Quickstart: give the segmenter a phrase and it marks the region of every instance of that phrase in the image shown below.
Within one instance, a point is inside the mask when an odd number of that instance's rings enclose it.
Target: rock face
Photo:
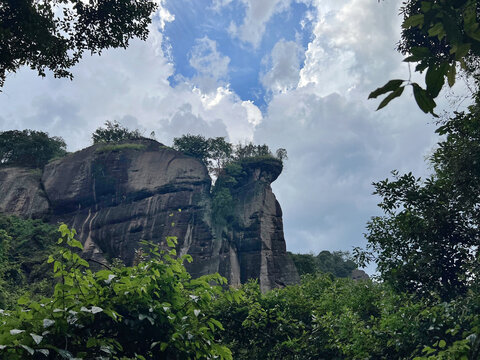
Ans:
[[[33,170],[16,167],[10,167],[8,168],[0,168],[0,212],[8,213],[13,215],[36,218],[41,216],[47,212],[49,207],[48,201],[42,189],[40,178],[41,174]]]
[[[29,170],[17,168],[4,168],[0,170],[0,211],[28,217],[42,217],[53,223],[61,221],[76,229],[78,234],[77,238],[84,243],[85,257],[97,263],[119,258],[129,265],[133,263],[141,240],[165,244],[166,237],[173,236],[178,238],[177,253],[190,254],[194,261],[186,267],[194,277],[216,272],[226,277],[233,286],[258,277],[262,291],[298,281],[298,276],[292,262],[285,251],[281,209],[270,188],[270,183],[275,180],[279,173],[278,169],[269,169],[258,164],[250,164],[247,170],[247,180],[234,191],[234,212],[238,222],[234,227],[224,228],[214,225],[211,208],[212,198],[210,193],[211,181],[204,163],[170,149],[154,141],[145,139],[113,146],[95,145],[45,165],[41,179]]]
[[[232,284],[238,284],[246,282],[249,278],[258,278],[262,291],[287,285],[298,281],[298,275],[292,260],[286,253],[286,246],[283,231],[282,210],[272,191],[270,184],[278,177],[282,170],[281,163],[275,161],[269,162],[260,161],[244,164],[243,169],[246,176],[233,188],[234,217],[236,221],[230,229],[223,229],[222,238],[224,246],[220,268],[222,273],[228,274]]]

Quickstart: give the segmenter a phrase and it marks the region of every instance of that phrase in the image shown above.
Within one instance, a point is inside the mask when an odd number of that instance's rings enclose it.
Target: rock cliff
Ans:
[[[212,216],[211,180],[203,163],[164,146],[155,141],[145,139],[116,145],[95,145],[46,164],[41,175],[31,170],[13,167],[0,169],[0,211],[27,217],[41,217],[52,223],[63,221],[78,231],[78,238],[84,245],[85,257],[96,262],[103,262],[119,258],[129,265],[133,262],[141,240],[165,243],[166,236],[175,236],[178,240],[177,253],[190,254],[194,261],[186,267],[192,275],[197,276],[217,272],[226,277],[231,285],[237,285],[251,278],[258,278],[262,291],[298,281],[298,276],[292,262],[286,253],[281,209],[269,185],[280,175],[281,167],[263,162],[245,164],[243,180],[232,191],[235,224],[227,226],[218,226]]]

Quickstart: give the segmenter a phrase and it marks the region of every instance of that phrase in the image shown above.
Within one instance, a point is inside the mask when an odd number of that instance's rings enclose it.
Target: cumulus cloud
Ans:
[[[303,56],[301,47],[296,42],[292,41],[279,40],[274,46],[270,57],[266,59],[266,65],[269,70],[261,77],[261,81],[264,87],[274,92],[284,92],[291,89],[294,89],[298,84],[300,77],[299,73],[300,69],[300,57]]]
[[[210,122],[205,121],[201,116],[192,114],[192,107],[190,104],[186,103],[178,109],[168,121],[161,123],[161,133],[158,135],[160,139],[166,139],[162,141],[170,142],[174,137],[178,137],[187,134],[192,134],[196,135],[200,134],[207,137],[228,137],[225,125],[220,119],[216,119]]]
[[[241,26],[236,26],[233,22],[230,26],[230,32],[232,35],[237,37],[244,42],[248,43],[255,48],[259,46],[265,31],[267,23],[274,14],[285,10],[289,7],[291,0],[242,0],[246,8],[246,13]]]
[[[207,92],[191,81],[183,81],[172,88],[168,80],[174,73],[174,65],[163,51],[163,34],[155,30],[146,42],[137,40],[132,42],[128,49],[112,49],[103,52],[102,56],[86,57],[73,69],[75,80],[55,79],[49,75],[43,79],[30,70],[25,68],[8,78],[0,98],[0,116],[6,120],[0,123],[0,130],[30,128],[47,129],[51,135],[58,135],[65,138],[71,151],[90,145],[92,132],[107,120],[126,121],[148,134],[153,130],[161,140],[170,144],[173,136],[181,135],[171,129],[175,126],[180,126],[181,118],[189,124],[179,128],[186,133],[191,128],[202,129],[205,134],[229,135],[230,139],[252,138],[256,120],[252,110],[253,104],[248,105],[227,87],[218,84]],[[225,75],[225,60],[221,57],[212,56],[212,60],[220,60],[213,65],[214,75],[221,77]],[[208,61],[200,61],[195,64],[201,71],[208,72]],[[208,38],[202,43],[215,50]],[[161,22],[156,18],[152,27],[161,27]],[[167,136],[160,137],[163,130]],[[27,97],[24,89],[29,89]]]
[[[405,119],[402,127],[398,129],[397,124],[389,122],[388,113],[380,115],[371,111],[362,104],[337,94],[317,96],[313,87],[303,87],[281,94],[275,95],[269,105],[268,112],[255,134],[255,140],[260,143],[267,142],[272,148],[285,147],[290,155],[283,173],[273,185],[283,209],[286,239],[289,250],[300,252],[341,249],[349,249],[353,246],[364,245],[363,232],[370,217],[378,212],[375,205],[377,201],[372,195],[371,182],[386,178],[393,169],[412,171],[423,168],[423,156],[432,146],[432,128],[415,118]],[[405,143],[411,144],[408,149],[404,148]]]
[[[310,83],[318,84],[317,90],[324,95],[336,91],[343,93],[355,89],[364,91],[378,85],[383,82],[385,78],[396,72],[401,68],[401,56],[394,51],[395,41],[400,37],[400,18],[398,14],[398,8],[400,1],[377,2],[368,0],[354,0],[339,3],[321,2],[317,0],[317,16],[313,33],[314,38],[307,48],[305,65],[301,72],[300,86]]]
[[[230,58],[221,54],[217,49],[217,43],[206,36],[196,40],[190,54],[189,64],[197,71],[197,75],[193,81],[201,87],[205,91],[211,91],[218,87],[219,81],[226,80],[228,73],[228,66],[230,62]]]

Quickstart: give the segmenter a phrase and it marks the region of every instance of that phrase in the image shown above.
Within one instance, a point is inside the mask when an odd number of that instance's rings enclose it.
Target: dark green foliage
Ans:
[[[208,138],[208,139],[201,135],[194,135],[188,134],[178,138],[174,138],[174,143],[173,148],[176,150],[199,159],[204,162],[208,168],[210,173],[217,177],[222,173],[222,169],[229,163],[234,162],[239,162],[256,159],[267,159],[269,158],[276,159],[282,162],[288,158],[286,149],[282,148],[277,149],[275,157],[266,144],[260,145],[256,145],[251,142],[244,145],[240,144],[234,146],[226,141],[224,137]]]
[[[66,155],[66,145],[63,139],[59,137],[50,137],[47,133],[28,129],[23,131],[15,130],[0,132],[0,164],[23,166],[28,167],[41,168],[50,160],[56,157],[60,157]]]
[[[200,135],[194,135],[188,134],[178,138],[174,138],[174,142],[173,147],[175,150],[180,151],[188,155],[196,158],[201,160],[206,164],[209,157],[209,147],[208,140],[204,136]]]
[[[224,137],[217,137],[208,139],[209,157],[210,159],[208,165],[209,171],[218,177],[223,168],[232,157],[233,153],[233,145],[227,142]]]
[[[381,95],[388,94],[381,103],[378,110],[388,104],[392,99],[401,95],[405,86],[412,85],[415,99],[422,112],[434,114],[436,104],[434,99],[438,96],[446,81],[451,88],[456,82],[457,64],[468,77],[472,77],[478,83],[479,76],[480,48],[480,26],[479,21],[480,3],[476,0],[441,1],[434,0],[406,0],[402,9],[404,17],[402,27],[402,38],[398,46],[398,50],[405,55],[410,55],[403,61],[417,63],[415,71],[421,73],[425,72],[425,89],[410,80],[392,80],[382,87],[372,92],[368,98],[375,98]]]
[[[160,251],[157,245],[147,244],[147,259],[132,267],[113,268],[92,273],[87,264],[77,253],[83,246],[74,238],[75,232],[62,225],[60,229],[62,236],[59,242],[68,245],[48,259],[53,266],[54,275],[58,280],[52,297],[34,301],[26,297],[21,298],[16,309],[6,312],[0,312],[0,358],[8,359],[46,358],[50,359],[73,358],[96,359],[100,358],[117,359],[202,359],[209,358],[232,359],[230,350],[214,340],[215,333],[222,328],[222,324],[207,314],[214,297],[221,293],[221,287],[215,284],[223,284],[225,280],[218,275],[211,275],[192,280],[183,265],[183,260],[192,261],[189,255],[178,259],[174,249],[167,252]],[[176,238],[167,238],[167,243],[173,248],[176,242]]]
[[[332,253],[328,251],[322,251],[316,256],[312,254],[295,254],[289,253],[298,271],[299,275],[322,273],[329,273],[336,277],[340,277],[344,278],[350,276],[352,271],[358,267],[347,252],[336,251]]]
[[[436,173],[424,181],[414,177],[411,173],[400,176],[394,171],[394,181],[386,180],[375,183],[376,193],[382,197],[382,201],[379,205],[386,214],[382,217],[375,217],[369,222],[367,237],[369,249],[374,256],[383,279],[392,283],[401,291],[413,292],[426,297],[439,296],[443,299],[451,299],[465,294],[474,281],[478,281],[479,257],[477,249],[480,244],[480,211],[478,207],[480,200],[480,125],[479,116],[475,108],[470,114],[459,114],[442,126],[436,131],[447,137],[439,145],[430,160]]]
[[[130,130],[122,125],[116,121],[105,121],[105,128],[99,127],[92,135],[92,140],[94,144],[101,143],[114,144],[126,140],[142,139],[143,137],[138,129],[134,130]]]
[[[49,254],[54,250],[59,234],[58,229],[39,220],[29,219],[25,220],[12,216],[0,215],[0,308],[9,308],[14,305],[18,297],[26,292],[30,292],[34,296],[50,294],[53,288],[51,276],[46,263]]]
[[[212,208],[213,218],[216,224],[223,226],[230,222],[231,223],[234,219],[231,217],[233,216],[234,204],[232,195],[232,191],[238,183],[246,174],[241,165],[235,162],[231,162],[226,164],[220,175],[217,179],[212,191]]]
[[[301,284],[271,291],[262,295],[256,283],[248,283],[238,290],[232,290],[214,303],[212,316],[221,321],[225,329],[221,337],[224,343],[230,347],[234,359],[304,359],[411,359],[425,354],[424,349],[429,348],[431,359],[463,359],[476,360],[480,341],[474,334],[478,332],[480,303],[478,296],[472,293],[462,300],[445,303],[429,304],[416,300],[408,295],[395,293],[387,285],[366,281],[357,282],[349,279],[333,279],[327,275],[303,276]],[[232,301],[233,296],[241,301]]]
[[[238,161],[239,160],[250,158],[263,157],[268,156],[273,157],[272,153],[269,148],[266,144],[260,145],[256,145],[251,142],[244,145],[240,144],[236,145],[235,148],[234,159]],[[286,149],[279,149],[282,157],[286,158]]]
[[[64,0],[37,1],[29,0],[0,0],[0,87],[2,87],[8,72],[15,72],[21,67],[25,65],[38,72],[39,76],[44,76],[47,69],[53,72],[55,77],[73,77],[69,69],[77,63],[85,52],[92,54],[100,54],[102,50],[110,48],[126,48],[132,38],[146,39],[151,18],[150,16],[157,6],[154,1],[142,0],[102,0],[98,1]]]

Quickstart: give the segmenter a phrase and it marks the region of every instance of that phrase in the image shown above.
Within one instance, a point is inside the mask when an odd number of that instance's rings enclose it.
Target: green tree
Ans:
[[[209,142],[204,136],[198,135],[186,134],[178,138],[174,138],[173,148],[178,151],[180,151],[188,155],[196,158],[201,160],[206,164],[208,163],[209,153]]]
[[[276,150],[276,157],[283,162],[284,160],[288,160],[287,150],[283,148],[280,148]]]
[[[214,138],[208,138],[208,155],[209,159],[208,162],[209,171],[217,177],[219,176],[221,170],[223,169],[227,162],[231,160],[233,152],[233,148],[232,144],[226,141],[224,137],[218,137]]]
[[[148,0],[101,0],[97,1],[61,0],[36,1],[31,0],[0,0],[0,88],[3,86],[8,73],[16,72],[21,66],[27,66],[37,71],[40,76],[44,76],[47,69],[53,72],[55,77],[73,77],[69,69],[79,62],[84,53],[99,54],[105,49],[112,48],[126,48],[132,38],[146,39],[152,13],[156,8],[156,2]]]
[[[9,165],[14,165],[38,168],[42,168],[50,159],[66,155],[66,145],[64,141],[61,137],[50,137],[47,133],[28,129],[23,131],[15,130],[0,132],[0,164]]]
[[[94,144],[101,143],[117,143],[121,141],[139,139],[144,138],[138,129],[132,130],[122,126],[119,122],[115,121],[105,121],[105,127],[99,127],[92,135],[92,140]]]
[[[269,148],[266,144],[260,145],[256,145],[250,142],[243,145],[239,143],[235,146],[235,150],[234,154],[235,160],[240,160],[248,158],[268,156],[273,156]]]
[[[313,254],[290,254],[299,274],[300,275],[322,273],[329,273],[336,277],[340,277],[344,278],[350,276],[352,271],[358,267],[351,258],[350,254],[346,252],[338,251],[331,252],[327,251],[322,251],[316,256]]]
[[[464,295],[478,279],[480,258],[477,250],[480,245],[480,211],[478,207],[480,200],[480,122],[478,109],[474,108],[471,113],[461,113],[438,128],[437,132],[446,137],[439,145],[430,160],[435,173],[424,181],[410,173],[400,176],[394,171],[394,181],[386,180],[375,183],[375,193],[383,197],[380,205],[386,216],[374,217],[367,226],[368,247],[377,265],[383,279],[392,283],[398,290],[411,292],[430,298],[437,296],[446,300]]]
[[[18,297],[28,292],[35,297],[50,295],[52,293],[53,285],[51,274],[46,263],[49,254],[55,250],[55,245],[59,235],[57,227],[45,223],[40,220],[26,219],[0,214],[0,309],[11,308],[16,302]]]
[[[480,58],[480,43],[479,4],[477,0],[407,0],[403,8],[402,39],[398,48],[401,53],[410,55],[403,61],[416,64],[415,71],[421,73],[425,72],[426,89],[409,79],[405,80],[397,79],[391,80],[382,87],[377,89],[370,94],[369,98],[376,98],[381,95],[388,94],[379,105],[378,109],[384,107],[393,99],[402,95],[405,86],[412,86],[415,99],[422,112],[434,114],[436,104],[434,100],[439,94],[445,83],[452,87],[456,81],[457,66],[468,75],[477,76],[478,62]]]

